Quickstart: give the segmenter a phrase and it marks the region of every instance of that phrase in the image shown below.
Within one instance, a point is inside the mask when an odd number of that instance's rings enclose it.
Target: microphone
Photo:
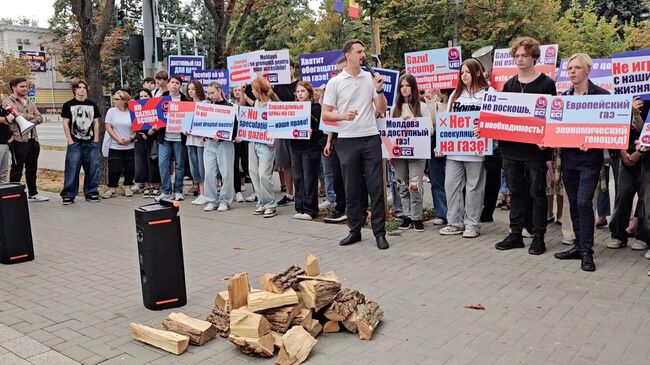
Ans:
[[[376,76],[376,72],[366,60],[365,57],[362,62],[362,66],[366,67],[368,71],[369,71],[373,78]]]

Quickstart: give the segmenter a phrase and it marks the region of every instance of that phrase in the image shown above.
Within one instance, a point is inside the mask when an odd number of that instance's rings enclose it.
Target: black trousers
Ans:
[[[503,158],[503,166],[505,173],[506,181],[510,190],[510,229],[513,234],[521,235],[522,229],[527,226],[527,212],[529,212],[532,223],[534,235],[543,238],[546,231],[547,218],[546,176],[547,166],[545,161],[520,161]]]
[[[618,187],[617,191],[618,195],[615,200],[615,208],[609,226],[612,238],[617,239],[624,243],[628,243],[628,236],[627,229],[632,212],[634,197],[640,190],[641,182],[641,165],[642,161],[638,161],[636,165],[630,167],[622,163],[620,164],[618,182]],[[639,204],[643,198],[639,195]]]
[[[641,240],[650,245],[650,160],[646,161],[642,161],[639,163],[643,163],[640,181],[641,181],[638,206],[637,212],[639,223],[639,227],[637,231],[637,239]],[[650,159],[650,156],[646,156],[645,159]]]
[[[592,249],[594,241],[595,220],[593,206],[593,197],[599,180],[602,163],[602,159],[593,163],[574,163],[563,158],[562,161],[562,180],[566,191],[570,206],[570,212],[573,228],[577,241],[577,247],[580,252],[594,254]]]
[[[318,216],[319,211],[318,204],[318,181],[320,161],[320,146],[316,145],[315,148],[310,148],[303,150],[298,150],[292,147],[290,151],[294,187],[295,209],[296,213],[303,213],[308,214],[314,218]]]
[[[241,177],[242,177],[240,169],[240,160],[241,156],[240,149],[240,142],[239,144],[235,142],[234,149],[234,156],[233,171],[234,189],[235,193],[241,193],[241,188],[242,182]]]
[[[117,187],[121,176],[124,176],[123,186],[129,186],[133,185],[133,182],[135,170],[134,149],[123,150],[109,149],[108,164],[108,187],[115,188]]]
[[[345,189],[339,156],[338,156],[336,147],[338,138],[332,141],[332,152],[329,159],[330,166],[332,173],[333,186],[336,198],[335,212],[341,214],[346,214],[346,196]],[[365,219],[366,213],[368,209],[368,193],[365,181],[360,181],[360,211],[363,219]]]
[[[38,194],[36,182],[37,177],[38,159],[40,152],[40,146],[39,142],[32,138],[25,142],[13,141],[10,145],[12,156],[10,174],[10,182],[20,182],[23,174],[23,168],[25,171],[25,178],[29,196],[33,196]]]
[[[159,167],[157,159],[151,159],[151,149],[154,142],[154,138],[144,138],[138,133],[134,143],[135,182],[139,184],[148,183],[161,183]]]
[[[346,214],[348,218],[348,225],[351,232],[360,232],[363,222],[361,207],[361,187],[364,179],[371,200],[372,224],[373,233],[376,237],[385,235],[385,209],[384,200],[385,188],[382,173],[382,164],[381,141],[379,135],[365,137],[349,138],[338,138],[337,144],[338,154],[341,164],[346,195]]]
[[[494,211],[495,211],[501,184],[500,177],[501,177],[502,161],[500,150],[495,148],[492,156],[485,156],[486,182],[485,187],[484,204],[481,216],[481,220],[492,220]]]

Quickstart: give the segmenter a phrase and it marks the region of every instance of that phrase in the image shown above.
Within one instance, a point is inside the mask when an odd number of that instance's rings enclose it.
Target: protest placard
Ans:
[[[406,159],[427,159],[431,158],[431,143],[430,122],[426,118],[396,119],[378,118],[377,123],[382,142],[382,158],[395,159],[399,158]]]
[[[491,86],[497,90],[502,90],[506,81],[517,74],[518,69],[515,61],[510,53],[510,49],[498,49],[494,51],[494,57],[491,78]],[[540,46],[540,57],[534,66],[537,71],[544,73],[552,79],[555,79],[557,57],[558,55],[558,44],[552,44],[550,45],[544,45]]]
[[[543,143],[546,120],[548,101],[551,96],[547,95],[515,93],[487,92],[484,96],[481,108],[479,125],[481,137],[508,141],[539,144]]]
[[[249,84],[258,76],[264,77],[272,84],[291,84],[289,51],[285,49],[283,50],[269,51],[263,50],[246,53],[228,57],[227,62],[229,72],[230,86],[232,87],[244,84]]]
[[[643,126],[642,130],[640,134],[639,141],[641,145],[641,146],[650,147],[650,113]]]
[[[229,99],[230,92],[228,72],[228,69],[209,69],[207,70],[203,70],[193,71],[192,75],[192,79],[197,80],[202,84],[207,94],[207,88],[211,82],[216,81],[221,85],[221,88],[225,95],[225,99]]]
[[[472,156],[492,155],[493,151],[493,143],[492,139],[482,137],[477,139],[474,134],[474,127],[478,125],[480,112],[475,111],[473,112],[456,112],[440,113],[436,114],[436,144],[435,151],[447,155],[474,155]]]
[[[128,103],[128,108],[130,112],[132,124],[132,128],[134,131],[147,130],[153,127],[162,128],[166,126],[168,115],[168,105],[171,100],[171,96],[166,96],[162,97],[158,97],[138,100],[130,100]]]
[[[455,88],[458,82],[458,74],[462,63],[461,54],[461,46],[455,47],[405,53],[405,67],[407,73],[413,75],[416,79],[418,87],[420,91],[425,91],[433,89],[450,89]]]
[[[323,114],[321,113],[319,128],[319,129],[325,133],[329,133],[330,132],[334,133],[338,133],[338,129],[337,122],[333,121],[325,120],[323,118]],[[335,108],[333,111],[335,114],[337,111]]]
[[[194,118],[191,127],[191,131],[192,135],[200,136],[230,141],[233,140],[233,133],[237,107],[233,106],[205,103],[196,103],[194,113]]]
[[[230,87],[234,87],[251,83],[256,76],[256,74],[252,71],[254,62],[256,61],[258,51],[241,54],[227,57],[227,68],[229,72],[229,83]]]
[[[166,131],[172,133],[190,132],[194,115],[195,106],[195,102],[175,101],[170,101],[168,104],[169,106],[167,123],[166,127]]]
[[[650,100],[650,49],[649,49],[612,54],[612,67],[614,90],[614,94],[620,94],[641,96],[645,100]]]
[[[589,80],[593,82],[596,85],[612,92],[614,87],[613,82],[611,59],[592,59],[593,65],[589,75]],[[560,94],[571,88],[572,84],[569,77],[568,69],[568,59],[562,59],[560,65],[559,73],[557,74],[556,85],[557,94]]]
[[[192,77],[193,71],[200,70],[204,69],[204,56],[175,55],[168,55],[168,73],[170,77],[174,75],[180,75],[182,78],[184,83],[188,82]]]
[[[400,86],[398,85],[399,77],[399,71],[381,68],[373,68],[377,73],[384,77],[384,82],[383,86],[384,94],[387,100],[387,107],[391,109],[394,105],[399,91]]]
[[[552,147],[597,148],[606,149],[626,149],[628,145],[630,126],[632,97],[628,95],[584,95],[580,96],[564,96],[550,97],[550,110],[548,115],[543,144]]]
[[[268,136],[272,138],[289,139],[309,139],[311,132],[310,128],[311,108],[311,102],[268,102]]]
[[[343,56],[343,53],[340,49],[335,51],[331,51],[308,54],[303,54],[299,55],[300,69],[301,80],[310,82],[314,88],[316,88],[326,84],[336,73],[336,63],[339,58]]]
[[[257,108],[253,107],[239,106],[237,114],[238,126],[238,136],[240,140],[268,144],[273,144],[274,140],[268,136],[267,125],[267,108]]]

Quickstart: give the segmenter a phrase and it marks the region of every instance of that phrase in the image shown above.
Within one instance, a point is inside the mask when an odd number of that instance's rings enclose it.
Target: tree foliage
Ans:
[[[31,67],[28,66],[24,59],[22,59],[17,55],[13,53],[0,50],[0,96],[5,96],[9,94],[9,81],[15,77],[24,77],[29,80],[32,79]]]

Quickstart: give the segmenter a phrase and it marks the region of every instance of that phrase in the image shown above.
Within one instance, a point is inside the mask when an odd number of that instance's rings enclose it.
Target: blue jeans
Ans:
[[[438,158],[432,157],[428,162],[428,171],[429,179],[431,184],[432,196],[434,208],[437,218],[447,220],[447,206],[446,195],[444,186],[445,178],[445,158]]]
[[[190,170],[193,180],[193,184],[198,184],[204,181],[205,177],[204,158],[204,146],[187,146],[188,152],[188,157]]]
[[[396,176],[394,168],[391,164],[387,164],[387,179],[391,193],[393,197],[393,209],[394,215],[398,217],[402,215],[403,211],[402,207],[402,203],[398,189],[398,185]]]
[[[333,175],[331,165],[329,161],[330,157],[325,155],[321,153],[321,163],[325,185],[326,200],[330,203],[334,204],[336,200],[336,195],[334,190]]]
[[[159,143],[158,156],[159,167],[162,183],[162,189],[164,194],[183,193],[184,163],[184,147],[181,141],[164,141],[164,143]],[[170,159],[172,154],[174,155],[175,165],[175,178],[173,190],[171,184],[171,176],[169,170]]]
[[[100,148],[98,143],[92,142],[76,142],[67,146],[64,175],[64,187],[60,194],[61,198],[69,198],[73,199],[78,195],[80,170],[83,166],[85,176],[83,189],[85,197],[98,196],[100,156]]]
[[[276,148],[266,144],[254,142],[249,142],[249,173],[258,201],[257,205],[269,209],[275,209],[277,206],[275,199],[273,187],[273,166],[275,158]]]

